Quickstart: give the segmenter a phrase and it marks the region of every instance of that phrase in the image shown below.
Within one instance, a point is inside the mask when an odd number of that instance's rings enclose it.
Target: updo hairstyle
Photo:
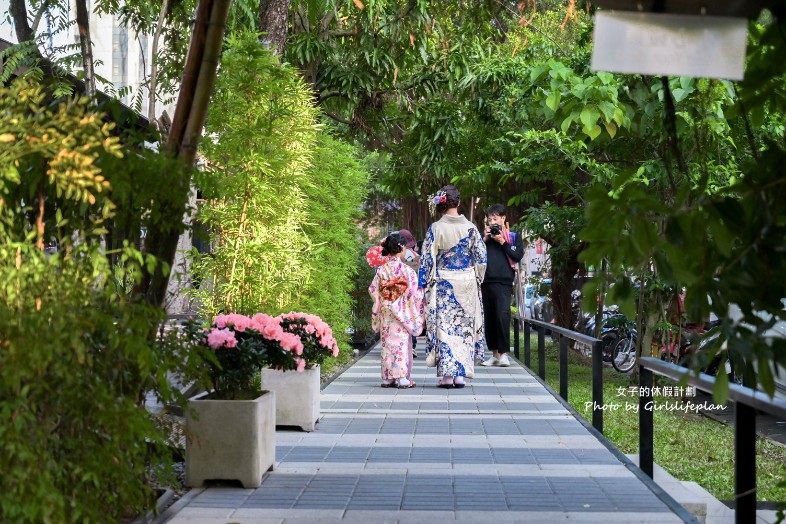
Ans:
[[[382,242],[382,255],[384,256],[395,255],[403,251],[404,245],[406,244],[406,240],[397,233],[390,233]]]
[[[436,210],[439,215],[444,214],[449,209],[458,207],[460,199],[460,191],[453,185],[445,185],[437,194],[444,192],[447,201],[436,204]]]

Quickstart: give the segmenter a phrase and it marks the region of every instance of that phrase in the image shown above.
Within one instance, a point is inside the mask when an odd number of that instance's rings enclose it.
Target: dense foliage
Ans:
[[[198,257],[194,267],[200,286],[195,292],[202,312],[209,318],[222,311],[249,314],[260,312],[275,314],[291,310],[310,277],[308,255],[312,240],[302,232],[307,219],[307,202],[304,190],[316,140],[316,110],[311,106],[309,90],[291,68],[279,64],[277,59],[261,46],[253,33],[229,38],[206,129],[208,134],[203,150],[210,163],[207,169],[196,177],[197,185],[205,202],[200,206],[198,220],[211,231],[213,245],[211,254]]]
[[[246,313],[262,311],[274,314],[299,309],[319,316],[332,327],[340,343],[346,342],[351,306],[350,291],[359,247],[357,221],[369,174],[356,157],[353,148],[318,130],[315,119],[317,111],[310,102],[310,92],[294,70],[282,64],[259,44],[253,34],[233,37],[223,59],[223,67],[207,130],[214,138],[204,149],[212,165],[197,181],[205,203],[200,206],[199,219],[212,232],[213,252],[197,258],[196,270],[201,287],[193,292],[207,316],[223,311]]]
[[[0,424],[0,520],[11,522],[103,522],[143,512],[154,504],[155,494],[149,481],[152,464],[165,471],[172,460],[166,448],[168,434],[144,407],[146,393],[150,392],[163,401],[172,401],[176,394],[167,383],[167,372],[175,372],[190,359],[187,350],[169,336],[154,342],[149,337],[163,317],[163,311],[134,301],[121,283],[135,284],[142,264],[155,264],[155,260],[144,260],[134,243],[120,244],[114,252],[107,252],[100,239],[117,226],[116,204],[125,197],[112,184],[115,175],[98,166],[137,152],[111,135],[112,125],[105,123],[101,114],[87,109],[86,100],[66,100],[56,104],[47,99],[44,89],[19,81],[0,89],[0,250],[0,415],[5,423]],[[123,211],[126,218],[135,212],[138,224],[142,224],[146,208],[142,205]],[[128,192],[143,195],[151,191],[126,178]],[[147,168],[153,170],[159,166],[153,161]]]
[[[342,343],[346,342],[351,319],[353,278],[357,269],[357,254],[360,250],[358,221],[361,217],[360,208],[365,196],[369,177],[368,172],[357,158],[355,149],[337,140],[324,131],[319,134],[312,164],[308,172],[310,183],[304,187],[306,202],[307,220],[303,226],[303,232],[311,241],[311,250],[308,255],[308,265],[311,270],[311,275],[297,301],[297,308],[317,314],[332,327],[336,338]]]

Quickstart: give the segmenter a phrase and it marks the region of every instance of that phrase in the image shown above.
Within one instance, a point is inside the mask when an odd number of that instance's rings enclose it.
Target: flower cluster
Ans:
[[[366,255],[366,259],[370,267],[375,268],[382,265],[386,263],[390,258],[389,256],[382,255],[382,248],[381,244],[376,246],[372,246],[367,252]]]
[[[205,360],[208,364],[207,374],[211,383],[215,398],[233,399],[246,393],[258,393],[260,386],[257,379],[261,368],[268,367],[276,369],[303,371],[307,365],[322,363],[326,357],[338,355],[339,349],[330,327],[319,316],[294,312],[274,317],[261,313],[250,316],[235,313],[216,316],[211,326],[198,332],[198,344],[204,350]]]
[[[447,202],[447,193],[443,190],[439,190],[433,195],[429,196],[428,201],[429,210],[432,215],[436,215],[436,206],[439,204],[443,204]]]
[[[266,314],[259,313],[250,317],[239,314],[218,315],[214,320],[211,327],[203,331],[200,345],[207,350],[205,355],[208,367],[207,373],[212,384],[214,395],[218,398],[233,399],[247,392],[258,392],[259,388],[257,377],[260,369],[264,367],[287,370],[296,369],[301,372],[307,364],[302,355],[305,348],[299,337],[284,330],[278,319]]]
[[[303,357],[308,364],[321,364],[329,356],[338,356],[339,348],[331,329],[319,316],[298,312],[291,312],[279,316],[280,324],[284,331],[297,336],[303,345]]]

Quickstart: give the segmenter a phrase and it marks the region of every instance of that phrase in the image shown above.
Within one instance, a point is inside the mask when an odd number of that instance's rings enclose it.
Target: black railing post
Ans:
[[[740,402],[735,402],[735,440],[734,444],[735,450],[735,499],[736,503],[735,518],[735,523],[740,524],[756,522],[756,425],[756,409]]]
[[[514,323],[513,327],[514,343],[514,355],[516,359],[520,359],[519,323],[520,322],[518,314],[512,317]]]
[[[651,478],[653,478],[653,464],[654,460],[653,439],[653,419],[652,398],[653,376],[652,371],[640,365],[639,412],[639,465],[641,470]]]
[[[568,337],[560,334],[559,341],[559,377],[560,395],[564,400],[568,401]]]
[[[525,320],[524,325],[524,363],[527,368],[531,368],[531,332],[530,327]]]
[[[592,425],[602,434],[603,432],[603,374],[602,347],[603,343],[598,341],[593,344],[592,353],[592,398],[593,402]]]
[[[543,380],[545,380],[545,330],[542,326],[538,326],[538,371],[539,377]]]

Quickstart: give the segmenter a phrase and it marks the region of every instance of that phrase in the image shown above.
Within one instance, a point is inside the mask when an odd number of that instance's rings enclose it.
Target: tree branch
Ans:
[[[323,102],[323,101],[336,96],[344,96],[344,94],[339,91],[333,91],[325,93],[320,93],[320,94],[317,99],[318,104]]]
[[[664,99],[666,112],[665,117],[665,124],[671,149],[677,161],[680,171],[686,174],[687,172],[685,161],[680,150],[676,128],[676,114],[674,102],[670,89],[668,77],[663,75],[661,79],[664,89]],[[670,180],[675,196],[677,192],[673,179]]]
[[[350,126],[354,126],[353,122],[342,117],[336,114],[329,111],[323,109],[323,113],[327,116],[336,121]]]

